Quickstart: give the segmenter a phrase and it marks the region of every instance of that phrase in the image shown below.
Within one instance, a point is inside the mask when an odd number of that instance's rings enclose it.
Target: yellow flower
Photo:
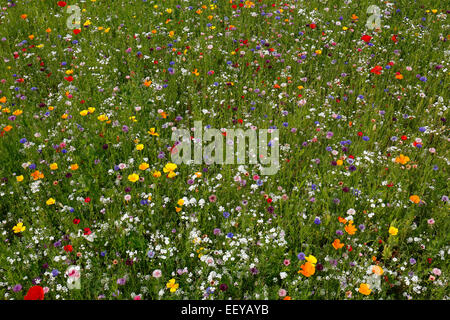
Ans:
[[[144,146],[143,144],[138,144],[136,147],[137,150],[139,151],[143,150]]]
[[[158,135],[160,134],[156,133],[155,128],[150,128],[150,130],[148,132],[149,134],[155,136],[160,136]]]
[[[19,233],[25,231],[26,227],[22,225],[24,224],[22,222],[18,222],[20,223],[16,223],[18,224],[11,229],[15,232],[13,233]]]
[[[389,228],[389,234],[394,235],[394,236],[398,234],[398,229],[392,226]]]
[[[177,165],[173,163],[167,163],[163,169],[164,173],[174,172],[173,171],[177,168]]]
[[[343,165],[343,161],[341,160],[337,160],[336,162],[338,166],[339,166]]]
[[[19,182],[23,181],[24,178],[23,175],[18,176],[16,178],[17,182]]]
[[[53,205],[55,203],[55,199],[51,198],[49,198],[46,202],[47,205]]]
[[[103,122],[104,121],[108,120],[108,117],[104,114],[102,114],[97,117],[98,120]]]
[[[172,178],[176,176],[176,173],[172,171],[170,172],[169,172],[167,176],[168,178]]]
[[[177,203],[178,206],[183,206],[184,204],[184,200],[183,199],[179,199]]]
[[[175,31],[170,31],[169,34],[170,37],[173,37],[175,33]]]
[[[307,257],[305,257],[306,261],[307,261],[314,265],[318,262],[317,261],[316,257],[312,256],[314,255],[310,255]]]
[[[142,163],[139,165],[139,169],[143,171],[149,168],[149,164],[147,163]]]
[[[160,171],[156,171],[154,172],[153,173],[153,177],[157,178],[161,176],[161,172]]]
[[[315,52],[317,55],[321,55],[322,51],[319,49],[320,50],[316,50]]]
[[[49,164],[51,165],[49,166],[51,170],[57,170],[58,168],[58,167],[57,163],[51,163],[53,164]]]
[[[175,283],[176,280],[175,279],[171,279],[166,285],[170,290],[170,292],[175,293],[179,286],[179,284]]]
[[[245,7],[248,8],[253,8],[255,4],[254,3],[254,2],[248,0],[246,1],[245,2]],[[280,11],[282,10],[281,8]]]
[[[139,175],[134,173],[128,176],[128,180],[134,183],[139,180]]]
[[[86,116],[88,114],[88,110],[82,110],[80,113],[81,116]]]
[[[369,288],[369,285],[365,283],[362,283],[359,288],[358,291],[362,294],[367,295],[371,295],[369,294],[373,291]]]
[[[384,272],[384,270],[379,266],[373,266],[372,268],[372,272],[379,276],[381,276]]]

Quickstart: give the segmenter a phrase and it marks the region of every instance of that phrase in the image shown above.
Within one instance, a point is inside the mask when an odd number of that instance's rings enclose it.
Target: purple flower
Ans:
[[[18,292],[22,290],[22,285],[20,284],[18,284],[14,286],[13,289],[14,292]]]
[[[250,271],[252,274],[253,275],[257,275],[259,272],[260,271],[256,268],[254,267],[250,269]]]

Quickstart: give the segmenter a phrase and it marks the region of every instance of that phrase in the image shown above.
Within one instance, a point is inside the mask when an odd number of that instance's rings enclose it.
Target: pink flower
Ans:
[[[153,271],[152,276],[155,278],[160,278],[162,274],[161,270],[157,269]]]
[[[289,259],[285,259],[283,263],[285,266],[289,266],[290,264],[290,260]]]
[[[134,300],[141,300],[141,296],[140,295],[136,295],[133,299]]]
[[[434,268],[432,271],[434,275],[439,276],[441,275],[441,270],[437,268]]]
[[[278,293],[280,297],[285,297],[287,294],[286,290],[284,289],[280,289]]]

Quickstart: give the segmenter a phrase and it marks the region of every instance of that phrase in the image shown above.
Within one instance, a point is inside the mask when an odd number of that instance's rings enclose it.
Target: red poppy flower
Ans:
[[[84,203],[88,203],[92,200],[88,197],[86,197],[84,201],[86,202]]]
[[[402,141],[407,140],[407,136],[403,135],[401,136],[401,140],[404,140]]]
[[[376,66],[369,71],[372,73],[376,73],[374,74],[380,75],[382,70],[382,67],[377,65],[378,66]]]
[[[44,291],[42,287],[37,285],[30,288],[24,298],[24,300],[44,300]]]
[[[367,44],[372,38],[372,37],[368,35],[363,35],[361,38],[361,40],[365,41]]]
[[[81,29],[74,29],[73,32],[75,35],[79,34],[81,31]]]
[[[71,245],[66,245],[65,247],[64,245],[64,250],[67,252],[72,252],[73,250],[73,246]]]
[[[74,224],[79,224],[80,223],[80,219],[76,218],[74,218],[73,221]]]
[[[65,7],[66,6],[66,2],[62,1],[58,1],[57,5],[61,7]]]
[[[316,24],[312,23],[311,22],[310,27],[311,29],[315,29],[316,28]]]
[[[73,80],[73,77],[71,76],[67,76],[69,77],[64,77],[64,79],[70,82],[74,81]]]
[[[398,42],[397,35],[393,35],[391,39],[393,41],[396,43]]]
[[[84,228],[84,235],[89,235],[93,232],[89,229],[91,228]]]

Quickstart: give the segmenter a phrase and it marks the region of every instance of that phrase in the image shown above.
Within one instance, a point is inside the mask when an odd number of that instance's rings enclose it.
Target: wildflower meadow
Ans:
[[[448,124],[450,60],[449,3],[445,1],[315,0],[179,0],[11,0],[0,3],[0,300],[447,300],[449,296],[449,160],[450,140]]]

